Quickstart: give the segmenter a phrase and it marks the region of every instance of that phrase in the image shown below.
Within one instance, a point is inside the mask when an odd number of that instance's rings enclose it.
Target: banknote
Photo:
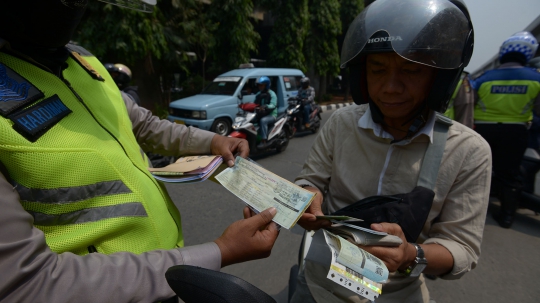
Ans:
[[[388,270],[382,261],[339,236],[335,235],[330,232],[323,230],[326,241],[332,253],[331,265],[328,273],[327,278],[344,287],[370,300],[374,301],[382,292],[382,285],[388,278]]]
[[[237,156],[234,167],[227,168],[215,177],[224,187],[250,206],[259,212],[271,207],[277,208],[277,213],[273,221],[285,228],[289,229],[295,225],[298,220],[313,200],[315,193],[306,190],[248,160]]]
[[[337,248],[337,256],[336,261],[341,264],[357,272],[364,277],[378,283],[384,283],[388,278],[389,272],[384,263],[378,258],[346,240],[345,239],[326,230],[324,230],[325,237],[329,246]]]

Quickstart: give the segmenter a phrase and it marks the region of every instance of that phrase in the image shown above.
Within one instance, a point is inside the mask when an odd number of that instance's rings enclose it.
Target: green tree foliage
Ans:
[[[276,6],[273,11],[278,15],[270,39],[269,44],[270,52],[268,60],[270,66],[277,67],[297,68],[306,72],[305,57],[303,52],[304,48],[304,43],[308,30],[309,25],[308,6],[308,0],[282,0],[276,3]]]
[[[198,13],[193,18],[182,23],[180,25],[187,39],[187,41],[190,45],[190,49],[196,53],[201,65],[201,74],[200,80],[201,90],[197,91],[196,93],[200,92],[204,86],[205,73],[206,69],[206,63],[210,53],[216,43],[216,38],[214,34],[217,29],[219,24],[208,18],[201,8]]]
[[[152,13],[143,13],[95,1],[90,1],[83,19],[73,39],[94,53],[93,54],[101,58],[120,59],[127,64],[135,64],[137,60],[150,54],[156,59],[160,59],[168,57],[178,59],[174,50],[184,45],[184,40],[176,34],[176,28],[173,20],[183,19],[187,12],[193,11],[186,6],[195,0],[183,1],[184,5],[174,8],[173,3],[178,1],[160,1]]]
[[[341,0],[341,4],[340,11],[343,33],[340,40],[339,38],[339,43],[343,43],[344,37],[351,23],[364,8],[364,0]],[[349,75],[348,70],[341,70],[342,78],[342,83],[345,89],[344,101],[348,101],[350,91],[349,80]]]
[[[338,51],[337,38],[341,33],[340,8],[340,4],[338,0],[310,0],[309,8],[310,20],[310,32],[307,38],[307,53],[309,65],[313,65],[315,73],[322,75],[329,75],[334,76],[339,73],[339,55]]]
[[[89,50],[104,62],[123,63],[131,67],[134,75],[135,83],[139,85],[139,94],[143,105],[151,109],[167,107],[170,97],[168,93],[162,95],[162,91],[168,92],[168,78],[171,78],[173,69],[187,69],[188,58],[185,51],[189,45],[181,29],[180,24],[196,15],[201,4],[196,0],[161,0],[151,13],[143,13],[96,1],[90,1],[83,19],[73,39]]]
[[[341,20],[342,24],[343,34],[345,34],[349,26],[352,22],[363,9],[364,7],[364,0],[340,0],[340,12]]]
[[[236,68],[242,63],[249,62],[252,52],[257,52],[257,44],[260,39],[260,35],[255,31],[250,17],[253,12],[253,4],[252,0],[213,0],[209,8],[208,16],[212,21],[212,23],[218,24],[215,34],[216,42],[212,52],[212,57],[214,60],[214,71],[221,72]]]

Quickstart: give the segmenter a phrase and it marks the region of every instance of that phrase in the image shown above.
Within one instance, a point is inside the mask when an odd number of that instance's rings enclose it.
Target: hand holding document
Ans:
[[[274,222],[283,227],[289,229],[294,226],[300,217],[305,211],[313,200],[315,193],[306,190],[288,181],[252,162],[237,156],[235,166],[225,169],[215,177],[223,186],[242,200],[255,210],[259,212],[271,207],[277,208],[277,213],[273,220]]]
[[[223,161],[222,156],[206,155],[201,156],[195,156],[181,157],[174,163],[162,168],[148,168],[154,177],[160,181],[174,183],[190,183],[204,181],[217,171]]]

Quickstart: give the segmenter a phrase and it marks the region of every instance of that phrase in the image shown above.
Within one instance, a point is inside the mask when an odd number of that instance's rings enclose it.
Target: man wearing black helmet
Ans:
[[[315,89],[310,86],[310,79],[307,77],[301,77],[300,82],[301,86],[298,91],[298,97],[302,99],[304,104],[304,123],[306,128],[310,128],[310,115],[315,98]]]
[[[298,223],[308,230],[317,230],[329,225],[328,221],[317,219],[318,215],[346,212],[363,219],[369,228],[398,236],[404,242],[396,248],[374,245],[360,247],[381,259],[391,273],[376,302],[398,302],[429,303],[429,295],[422,273],[439,276],[444,279],[457,279],[475,267],[478,261],[489,195],[491,155],[488,144],[474,131],[437,113],[444,112],[462,72],[472,55],[473,29],[465,4],[459,0],[377,0],[365,8],[349,27],[342,49],[342,68],[349,68],[351,76],[351,90],[356,106],[343,108],[335,112],[322,129],[296,181],[298,185],[318,194]],[[305,256],[292,302],[366,302],[362,296],[327,279],[331,256],[320,230],[314,233],[310,247],[304,246]],[[396,202],[381,204],[389,196],[394,196]]]
[[[103,64],[117,85],[119,89],[129,95],[137,105],[141,106],[140,98],[138,94],[138,86],[129,86],[132,78],[132,73],[130,69],[126,65],[118,63],[116,64],[106,63],[108,64]]]
[[[270,221],[277,211],[273,208],[253,216],[246,207],[243,214],[246,219],[235,222],[214,242],[184,248],[180,215],[163,185],[157,182],[149,172],[147,159],[141,149],[172,155],[214,154],[223,156],[226,164],[234,165],[233,153],[245,157],[250,153],[247,142],[161,120],[137,105],[120,91],[101,63],[85,49],[68,43],[86,8],[87,0],[1,1],[0,8],[0,148],[0,300],[7,302],[159,302],[175,296],[165,279],[165,270],[174,265],[186,264],[217,270],[230,264],[268,256],[278,234],[277,227]],[[156,0],[110,0],[114,3],[142,10],[151,9]]]

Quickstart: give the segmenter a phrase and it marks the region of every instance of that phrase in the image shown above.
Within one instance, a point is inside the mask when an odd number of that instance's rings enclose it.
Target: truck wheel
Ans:
[[[215,133],[220,135],[227,136],[231,131],[231,124],[228,119],[224,118],[220,118],[215,120],[211,128],[211,131],[215,132]]]

